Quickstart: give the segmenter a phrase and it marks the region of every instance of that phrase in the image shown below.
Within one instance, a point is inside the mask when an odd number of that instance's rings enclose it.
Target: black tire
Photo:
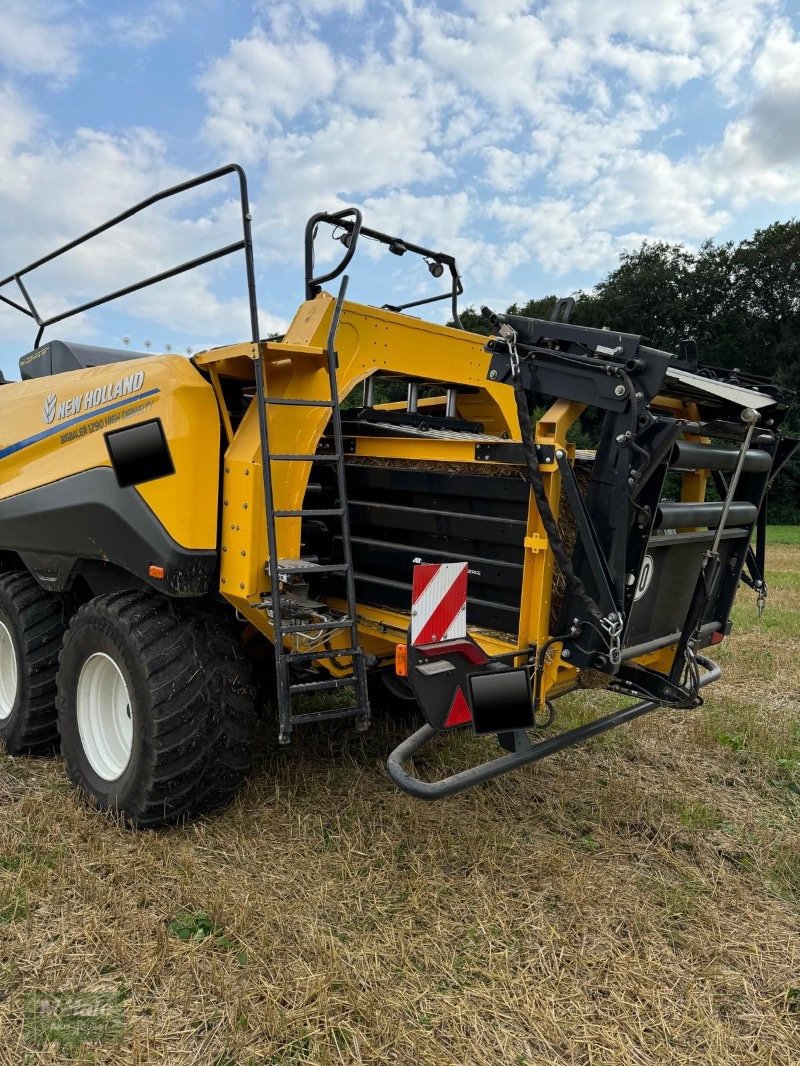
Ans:
[[[7,667],[4,683],[7,702],[0,701],[0,737],[10,755],[31,755],[51,753],[58,748],[58,734],[56,717],[56,674],[59,653],[66,628],[67,612],[63,598],[42,588],[27,571],[13,571],[0,577],[0,643],[10,636],[10,649],[16,674],[16,682],[14,686]]]
[[[254,692],[248,664],[224,622],[210,619],[156,594],[131,591],[99,596],[76,612],[65,638],[58,673],[58,708],[62,750],[72,782],[98,807],[118,812],[130,826],[145,828],[166,824],[219,808],[231,800],[249,772],[255,719]],[[78,715],[78,687],[84,665],[94,656],[109,657],[125,681],[130,732],[128,763],[116,773],[99,774],[97,755],[93,766],[82,739]],[[84,729],[91,730],[84,717]]]

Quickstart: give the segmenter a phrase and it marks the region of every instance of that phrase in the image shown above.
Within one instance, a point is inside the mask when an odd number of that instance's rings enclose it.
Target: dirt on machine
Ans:
[[[89,801],[140,828],[169,823],[221,808],[234,797],[250,769],[254,735],[266,725],[284,745],[301,729],[340,719],[367,730],[373,702],[413,709],[422,724],[387,757],[388,776],[401,789],[424,800],[447,797],[661,708],[700,709],[703,689],[721,675],[709,653],[731,632],[731,610],[741,583],[765,606],[766,493],[799,444],[780,432],[794,397],[768,378],[703,365],[692,340],[662,352],[640,336],[570,323],[571,300],[559,301],[549,321],[484,310],[491,337],[463,330],[457,309],[463,286],[454,257],[366,227],[357,208],[314,215],[305,230],[305,297],[281,341],[260,338],[246,174],[234,164],[164,190],[0,281],[0,300],[36,325],[34,348],[20,359],[21,381],[0,381],[0,737],[10,755],[61,752],[71,779]],[[48,318],[36,309],[30,276],[50,262],[156,204],[232,178],[240,196],[242,236],[231,244]],[[249,338],[186,358],[44,339],[44,332],[69,318],[227,255],[244,259],[251,329]],[[401,305],[367,306],[349,301],[347,267],[366,240],[425,263],[439,292]],[[497,740],[496,754],[460,772],[433,780],[418,773],[412,760],[429,745],[463,728]],[[559,699],[587,685],[623,696],[622,706],[572,729],[559,729]],[[325,232],[342,242],[341,260],[325,273],[315,271],[315,246]],[[439,325],[408,313],[439,300],[448,301],[451,324]],[[597,428],[594,448],[578,450],[570,437],[582,418]]]

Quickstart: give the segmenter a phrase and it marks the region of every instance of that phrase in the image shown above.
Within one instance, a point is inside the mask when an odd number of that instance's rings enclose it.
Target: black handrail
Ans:
[[[251,219],[246,174],[239,164],[229,164],[154,194],[84,234],[74,239],[23,268],[0,280],[0,290],[13,281],[20,290],[28,308],[1,294],[0,300],[34,320],[39,327],[33,347],[38,347],[44,330],[51,325],[241,250],[245,257],[252,338],[254,345],[260,343],[252,242]],[[242,222],[242,239],[183,263],[177,266],[48,318],[41,318],[21,279],[44,265],[159,202],[230,174],[238,176]]]
[[[660,704],[649,700],[628,706],[559,734],[542,740],[532,745],[523,730],[518,738],[518,745],[512,753],[498,757],[435,781],[425,781],[415,776],[405,765],[441,733],[426,723],[390,753],[387,762],[387,770],[394,783],[402,790],[420,799],[435,800],[448,797],[475,785],[492,779],[519,767],[546,757],[658,709]],[[698,687],[703,687],[716,681],[721,675],[721,668],[711,660],[699,655],[696,660],[707,672],[699,678]]]
[[[305,231],[305,279],[306,299],[313,299],[321,290],[323,284],[341,275],[352,260],[360,236],[375,240],[403,254],[407,251],[422,257],[430,264],[439,264],[449,270],[452,281],[451,289],[446,293],[398,305],[383,304],[384,309],[398,312],[446,299],[451,299],[452,318],[457,328],[464,329],[458,313],[457,298],[464,292],[455,257],[446,253],[438,252],[397,237],[362,226],[362,213],[354,206],[334,213],[322,212],[313,215],[308,221]],[[314,242],[320,222],[342,230],[347,236],[346,245],[347,251],[337,266],[326,274],[314,276]]]

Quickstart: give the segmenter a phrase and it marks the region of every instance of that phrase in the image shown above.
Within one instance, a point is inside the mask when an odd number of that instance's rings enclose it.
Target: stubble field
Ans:
[[[797,1066],[800,1056],[800,550],[790,531],[771,546],[768,613],[759,621],[751,593],[741,591],[732,637],[716,649],[725,674],[696,713],[660,712],[550,760],[438,805],[424,805],[394,791],[382,762],[402,733],[381,719],[365,738],[340,729],[301,733],[291,750],[261,754],[249,786],[231,811],[184,828],[133,835],[85,806],[73,794],[58,760],[12,760],[0,753],[0,1065],[73,1063],[226,1066],[420,1063],[426,1066],[567,1064]],[[481,742],[465,735],[427,760],[430,773],[465,765]],[[564,707],[570,725],[598,709],[596,693],[585,693]]]

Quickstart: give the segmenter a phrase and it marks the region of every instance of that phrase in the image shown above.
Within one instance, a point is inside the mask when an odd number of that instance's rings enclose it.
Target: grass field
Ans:
[[[726,673],[699,712],[662,712],[473,792],[431,807],[396,793],[382,770],[385,753],[399,736],[384,724],[362,739],[343,730],[301,734],[291,750],[263,754],[248,788],[233,809],[215,819],[167,832],[133,835],[83,806],[70,791],[58,760],[0,760],[0,1064],[163,1064],[179,1066],[390,1064],[531,1066],[535,1064],[716,1064],[796,1066],[800,1059],[800,545],[773,530],[768,611],[759,621],[751,593],[742,590],[732,637],[717,649]],[[481,743],[465,735],[429,760],[430,771],[463,765]],[[565,711],[571,721],[587,711],[596,694],[583,694]]]

